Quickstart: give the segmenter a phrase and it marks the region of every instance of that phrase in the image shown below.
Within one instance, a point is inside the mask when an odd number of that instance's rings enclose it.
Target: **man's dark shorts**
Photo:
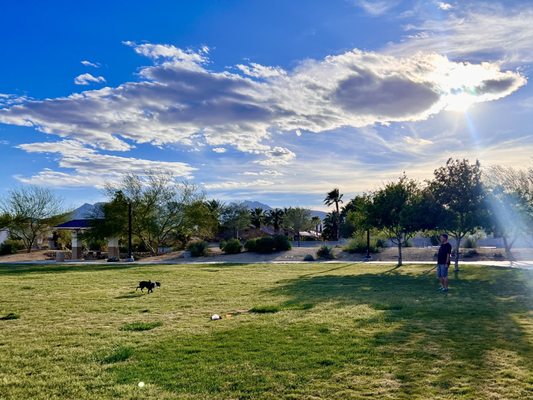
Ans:
[[[437,277],[440,278],[447,278],[448,276],[448,267],[450,267],[446,264],[438,264],[437,267]]]

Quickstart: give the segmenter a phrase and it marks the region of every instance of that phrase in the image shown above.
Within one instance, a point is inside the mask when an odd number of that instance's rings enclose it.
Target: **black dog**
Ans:
[[[136,289],[136,290],[140,288],[142,292],[144,288],[147,288],[148,289],[148,293],[151,293],[155,287],[159,287],[161,286],[160,282],[153,282],[151,280],[147,281],[140,281],[138,286]]]

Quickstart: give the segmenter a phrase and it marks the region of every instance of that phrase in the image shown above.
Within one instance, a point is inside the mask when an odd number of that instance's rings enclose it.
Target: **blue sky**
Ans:
[[[1,55],[0,78],[0,197],[16,185],[37,184],[53,188],[72,206],[103,199],[102,185],[118,180],[123,173],[160,169],[203,186],[209,196],[226,200],[254,199],[276,206],[300,205],[320,208],[325,192],[336,186],[348,196],[375,188],[405,171],[411,177],[425,179],[449,157],[479,158],[483,165],[499,164],[524,168],[533,165],[533,93],[528,82],[533,62],[533,4],[527,1],[483,2],[371,0],[306,1],[209,1],[91,2],[89,6],[66,1],[21,1],[4,4],[0,19]]]

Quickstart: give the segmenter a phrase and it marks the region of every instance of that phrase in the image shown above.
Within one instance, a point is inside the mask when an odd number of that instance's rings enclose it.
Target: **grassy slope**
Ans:
[[[16,312],[20,319],[0,320],[0,399],[44,398],[278,398],[521,399],[533,397],[533,272],[527,271],[466,266],[458,278],[452,278],[448,296],[437,292],[433,272],[427,272],[429,266],[410,266],[392,270],[390,266],[354,264],[302,264],[298,265],[152,266],[0,267],[0,317]],[[133,292],[137,280],[158,279],[164,286],[148,296]],[[209,315],[254,308],[264,313],[245,313],[211,323]],[[147,383],[143,389],[136,387],[139,380]]]

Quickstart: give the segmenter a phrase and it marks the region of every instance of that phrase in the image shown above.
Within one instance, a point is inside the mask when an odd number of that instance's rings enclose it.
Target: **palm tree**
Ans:
[[[335,204],[336,209],[337,225],[337,240],[341,239],[340,238],[340,216],[339,203],[340,203],[344,202],[342,200],[343,194],[340,194],[339,190],[340,189],[336,188],[329,192],[328,192],[326,197],[324,200],[325,205],[330,206],[334,204]]]
[[[284,211],[281,209],[278,208],[271,210],[268,212],[267,219],[269,223],[273,226],[275,233],[279,233],[279,231],[283,221]]]
[[[260,229],[263,222],[264,222],[265,216],[262,208],[256,208],[252,210],[250,210],[251,217],[251,221],[255,228]]]

